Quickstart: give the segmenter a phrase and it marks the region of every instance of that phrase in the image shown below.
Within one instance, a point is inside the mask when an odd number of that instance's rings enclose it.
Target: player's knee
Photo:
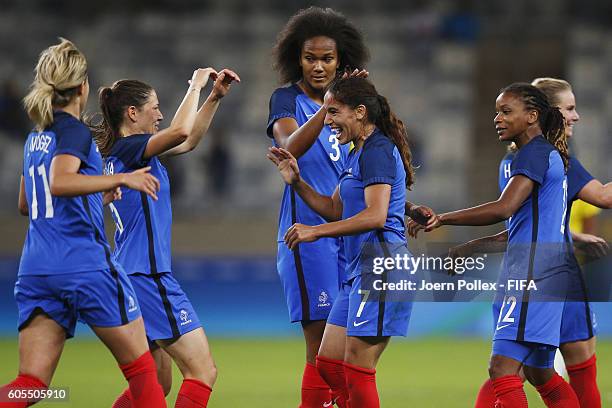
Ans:
[[[489,364],[489,375],[491,379],[495,379],[509,375],[516,374],[509,371],[505,364],[503,359],[501,359],[494,355],[491,358]]]
[[[526,380],[531,384],[535,386],[543,385],[548,382],[554,373],[554,369],[550,368],[549,369],[543,368],[539,368],[524,366],[524,369],[523,369]]]

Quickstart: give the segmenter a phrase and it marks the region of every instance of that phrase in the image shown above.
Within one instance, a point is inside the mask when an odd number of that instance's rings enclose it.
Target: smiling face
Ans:
[[[302,69],[303,82],[305,86],[316,93],[322,93],[334,79],[340,63],[336,43],[332,38],[321,36],[317,36],[306,40],[303,44],[300,55],[300,65]]]
[[[163,116],[159,108],[159,102],[155,91],[152,90],[145,104],[140,107],[132,107],[128,108],[133,114],[133,120],[141,132],[153,134],[159,130],[159,123],[163,120]]]
[[[355,140],[359,137],[361,128],[363,130],[363,121],[365,114],[365,108],[361,105],[354,109],[347,105],[336,100],[330,92],[327,92],[325,96],[325,102],[327,106],[327,112],[325,118],[325,124],[331,128],[339,142],[343,145]]]
[[[558,107],[563,116],[565,120],[566,130],[566,134],[569,139],[573,134],[573,126],[579,121],[580,117],[576,109],[576,103],[574,93],[570,90],[565,90],[556,95],[559,102]]]
[[[494,120],[495,127],[500,141],[506,141],[510,142],[515,141],[521,135],[525,133],[530,126],[537,123],[538,115],[535,110],[527,110],[524,103],[516,96],[508,92],[504,92],[497,97],[496,102],[496,114]]]

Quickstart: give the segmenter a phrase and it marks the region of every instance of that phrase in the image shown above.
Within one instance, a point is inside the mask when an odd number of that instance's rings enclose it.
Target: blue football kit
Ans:
[[[327,221],[310,208],[290,186],[285,186],[280,208],[277,242],[277,268],[283,287],[291,321],[326,320],[339,290],[340,282],[344,279],[345,265],[342,242],[342,238],[325,238],[309,243],[300,243],[293,252],[285,244],[283,238],[288,228],[295,223],[301,223],[307,225],[319,225]],[[341,146],[329,126],[324,126],[316,141],[298,160],[301,177],[320,194],[331,196],[334,192],[339,180],[348,151],[348,146]],[[267,135],[273,139],[273,126],[276,121],[283,118],[293,118],[300,127],[319,110],[320,106],[309,98],[296,83],[290,86],[276,89],[270,98]]]
[[[191,303],[172,273],[171,264],[171,235],[172,215],[169,178],[167,172],[158,157],[143,158],[151,134],[139,134],[120,138],[113,145],[109,154],[105,159],[105,171],[109,173],[130,172],[147,166],[151,167],[150,173],[158,179],[160,183],[157,202],[144,193],[126,188],[122,188],[122,199],[114,202],[109,206],[116,225],[114,254],[127,272],[138,297],[147,335],[150,341],[176,338],[202,326]]]
[[[51,162],[56,155],[69,155],[80,159],[79,174],[95,176],[103,175],[102,159],[88,128],[76,118],[63,111],[56,111],[53,123],[42,132],[35,131],[30,133],[24,147],[23,175],[30,222],[20,262],[15,292],[19,313],[19,329],[24,328],[37,313],[45,313],[65,329],[68,337],[73,337],[77,319],[92,326],[111,327],[123,325],[140,316],[136,295],[121,265],[114,260],[104,233],[103,218],[103,201],[101,193],[70,197],[51,196],[49,179]]]

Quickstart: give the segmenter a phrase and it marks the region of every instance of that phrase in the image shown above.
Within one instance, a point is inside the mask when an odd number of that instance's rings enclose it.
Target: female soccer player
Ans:
[[[368,58],[368,52],[360,32],[343,15],[328,8],[311,7],[300,11],[290,19],[279,35],[274,50],[275,67],[280,73],[281,82],[290,86],[276,89],[271,97],[267,133],[274,140],[274,145],[285,149],[298,159],[304,180],[322,194],[331,195],[336,187],[349,146],[342,146],[328,127],[324,125],[325,111],[320,109],[326,89],[344,67],[363,68]],[[329,388],[319,375],[315,365],[315,360],[327,319],[344,275],[344,259],[341,240],[337,238],[325,238],[312,243],[302,243],[292,252],[285,244],[283,238],[288,228],[297,222],[309,225],[320,225],[324,220],[299,197],[291,186],[286,186],[280,208],[278,238],[277,268],[283,286],[291,322],[301,322],[306,345],[306,362],[302,381],[301,408],[319,407],[329,401]],[[360,75],[368,75],[363,70]]]
[[[127,271],[140,303],[147,335],[154,347],[159,346],[173,358],[184,377],[176,402],[176,407],[205,407],[216,379],[216,369],[205,333],[189,300],[171,272],[171,224],[172,216],[168,175],[158,157],[179,155],[194,150],[206,132],[222,99],[228,92],[233,81],[241,81],[232,70],[224,69],[218,73],[212,68],[195,70],[188,89],[168,129],[157,131],[163,117],[155,90],[151,86],[136,80],[119,80],[110,87],[101,89],[99,98],[103,119],[96,129],[95,136],[105,160],[107,173],[137,171],[146,166],[151,166],[151,173],[160,180],[159,200],[153,201],[137,191],[124,190],[122,200],[113,205],[113,214],[116,224],[115,255]],[[164,363],[164,353],[157,347],[160,375],[168,392],[171,380],[170,364]],[[199,93],[210,77],[216,78],[211,93],[198,111]],[[133,397],[131,390],[127,389],[115,403],[116,408],[127,406]]]
[[[103,192],[108,191],[103,200],[111,200],[119,186],[129,187],[155,199],[160,184],[147,167],[131,174],[102,175],[102,159],[87,127],[79,119],[88,99],[89,89],[86,58],[69,40],[61,39],[60,43],[42,51],[35,71],[36,75],[24,103],[29,116],[36,124],[37,129],[29,134],[24,150],[24,162],[19,199],[20,213],[29,215],[30,223],[21,259],[15,293],[19,314],[19,376],[0,390],[0,407],[26,407],[33,401],[13,400],[7,396],[11,390],[28,389],[46,389],[50,383],[60,358],[66,338],[73,337],[77,319],[87,323],[113,354],[136,396],[133,407],[166,407],[163,392],[157,380],[155,365],[148,348],[142,319],[134,290],[122,267],[113,261],[105,235],[102,216]]]
[[[367,288],[372,277],[372,265],[367,265],[367,256],[361,248],[372,247],[389,256],[397,251],[408,254],[404,232],[404,220],[406,187],[413,184],[413,171],[410,152],[404,126],[391,111],[388,102],[367,79],[354,77],[338,80],[327,93],[321,111],[325,112],[325,123],[334,130],[340,144],[346,145],[352,142],[354,146],[346,160],[339,184],[331,196],[319,193],[302,178],[297,160],[285,149],[271,148],[268,156],[278,167],[286,183],[315,211],[330,222],[312,226],[295,222],[284,235],[285,244],[294,251],[301,242],[313,242],[328,237],[343,237],[347,259],[347,275],[327,321],[317,362],[317,367],[332,389],[334,401],[339,407],[372,408],[380,406],[375,381],[375,367],[391,336],[398,335],[405,336],[411,309],[411,302],[384,301],[384,292],[379,293],[379,301],[367,301]],[[344,372],[336,369],[344,366]]]
[[[496,101],[495,125],[500,141],[515,142],[518,150],[508,171],[509,180],[498,200],[468,209],[433,216],[424,228],[412,222],[411,232],[423,228],[428,231],[443,225],[488,225],[509,219],[508,244],[500,282],[536,280],[540,289],[549,295],[554,294],[557,301],[544,301],[543,296],[530,289],[513,290],[509,285],[502,290],[503,300],[497,298],[492,309],[497,320],[489,371],[498,404],[503,407],[527,407],[527,402],[519,372],[522,367],[528,381],[535,386],[548,407],[578,407],[579,403],[573,390],[553,369],[554,355],[559,343],[566,292],[566,284],[572,279],[568,275],[565,242],[568,187],[564,169],[568,160],[564,118],[559,109],[550,105],[545,94],[532,85],[517,83],[504,88]]]
[[[585,283],[581,279],[582,273],[574,254],[572,245],[570,245],[570,267],[575,271],[569,275],[579,279],[569,284],[579,291],[569,296],[571,301],[566,303],[563,313],[559,348],[566,363],[571,386],[576,393],[582,407],[601,407],[601,399],[596,380],[596,359],[595,355],[596,331],[595,318],[588,302]],[[566,225],[569,225],[573,202],[579,198],[602,208],[610,208],[612,195],[612,182],[605,186],[591,176],[573,155],[569,160],[567,175],[568,179],[568,205]],[[564,80],[552,78],[537,78],[531,83],[546,94],[551,105],[559,108],[564,117],[567,137],[572,137],[574,125],[578,122],[580,117],[576,109],[575,97],[570,84]],[[567,236],[568,241],[580,242],[594,246],[597,252],[601,254],[608,250],[606,241],[599,237],[573,231],[569,228]],[[507,231],[492,237],[484,237],[465,244],[456,250],[462,252],[461,256],[468,256],[496,238],[505,244],[507,237]],[[495,399],[490,379],[482,386],[477,399],[476,408],[493,408]],[[510,167],[516,153],[511,151],[504,158],[500,166],[500,188],[502,192],[509,179]]]

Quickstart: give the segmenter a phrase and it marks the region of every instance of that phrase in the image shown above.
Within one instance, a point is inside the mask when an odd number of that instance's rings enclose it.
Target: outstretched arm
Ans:
[[[208,130],[220,103],[221,99],[229,92],[232,82],[240,82],[239,76],[234,72],[228,69],[224,69],[219,72],[214,84],[211,92],[205,102],[199,110],[197,114],[193,128],[186,140],[179,145],[163,153],[163,156],[171,156],[183,154],[192,151],[200,142]]]
[[[597,207],[607,209],[612,208],[612,181],[604,185],[598,180],[593,179],[580,190],[578,194],[578,198]]]

